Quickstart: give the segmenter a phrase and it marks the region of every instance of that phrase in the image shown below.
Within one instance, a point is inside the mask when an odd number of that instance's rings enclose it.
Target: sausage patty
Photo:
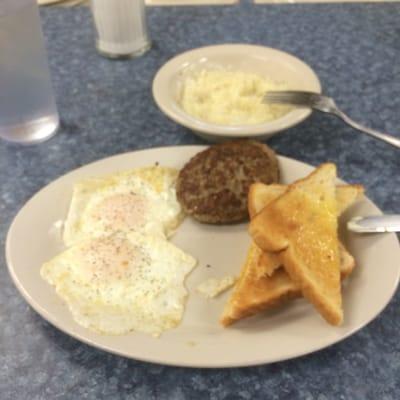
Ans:
[[[279,178],[279,168],[277,159],[273,150],[266,145],[255,141],[234,141],[215,145],[195,155],[180,171],[177,182],[177,197],[185,212],[201,222],[214,224],[233,223],[242,221],[248,218],[247,201],[247,196],[250,185],[255,182],[262,182],[266,184],[276,183]]]

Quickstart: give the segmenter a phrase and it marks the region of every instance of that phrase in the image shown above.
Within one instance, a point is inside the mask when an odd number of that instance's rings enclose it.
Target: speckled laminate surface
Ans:
[[[317,72],[327,93],[336,98],[339,104],[355,118],[372,126],[400,135],[400,4],[359,4],[254,6],[248,3],[239,6],[211,7],[153,8],[149,10],[149,24],[154,44],[152,50],[140,59],[127,61],[109,61],[98,56],[94,49],[92,28],[88,9],[43,9],[42,14],[56,93],[63,126],[58,136],[39,146],[25,148],[0,142],[0,243],[3,248],[8,227],[13,217],[26,200],[45,184],[71,169],[96,159],[128,150],[164,145],[203,143],[188,131],[167,120],[156,108],[150,94],[151,81],[157,69],[174,54],[197,46],[228,42],[258,43],[289,51],[306,60]],[[312,355],[274,365],[226,370],[192,370],[153,365],[117,357],[89,347],[59,332],[43,320],[26,304],[12,284],[1,252],[0,261],[0,399],[29,399],[302,399],[306,400],[349,399],[400,399],[400,314],[400,294],[396,296],[380,317],[348,340]],[[324,115],[314,115],[304,123],[270,140],[269,144],[282,154],[315,164],[328,160],[336,162],[344,179],[365,183],[369,195],[384,211],[400,213],[400,152],[386,144],[355,132],[334,118]]]

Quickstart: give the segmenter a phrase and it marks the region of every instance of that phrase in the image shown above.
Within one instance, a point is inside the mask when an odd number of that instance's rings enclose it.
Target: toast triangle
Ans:
[[[337,217],[338,209],[336,199],[336,168],[334,164],[327,163],[322,165],[307,177],[292,184],[284,194],[273,201],[254,217],[250,224],[249,231],[254,241],[262,250],[272,252],[279,252],[280,259],[286,271],[295,284],[299,286],[304,297],[308,299],[328,322],[334,325],[340,325],[343,319],[340,279],[340,269],[339,244],[337,234]]]

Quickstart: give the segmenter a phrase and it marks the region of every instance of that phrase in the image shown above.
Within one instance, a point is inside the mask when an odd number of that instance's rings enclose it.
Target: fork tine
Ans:
[[[298,91],[270,91],[272,92],[267,92],[264,96],[262,101],[265,103],[279,103],[288,104],[303,105],[308,106],[311,104],[313,96],[315,96],[315,93]]]
[[[280,92],[276,91],[272,91],[266,93],[265,97],[273,99],[281,98],[284,99],[308,99],[313,95],[315,94],[307,92],[287,91],[282,91]]]
[[[292,94],[283,92],[277,92],[273,93],[269,92],[264,95],[263,100],[264,103],[292,103],[290,104],[296,103],[296,104],[300,102],[301,104],[304,100],[304,98],[300,98],[299,96],[293,96]]]
[[[308,96],[317,94],[318,93],[304,91],[290,90],[287,90],[283,91],[269,91],[265,93],[267,94],[274,95],[278,95],[303,96]]]

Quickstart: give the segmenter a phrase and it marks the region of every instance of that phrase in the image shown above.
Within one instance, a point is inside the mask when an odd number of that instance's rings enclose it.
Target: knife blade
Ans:
[[[370,233],[393,232],[400,232],[400,215],[378,215],[380,216],[353,217],[347,224],[347,228],[351,231],[361,233]]]

